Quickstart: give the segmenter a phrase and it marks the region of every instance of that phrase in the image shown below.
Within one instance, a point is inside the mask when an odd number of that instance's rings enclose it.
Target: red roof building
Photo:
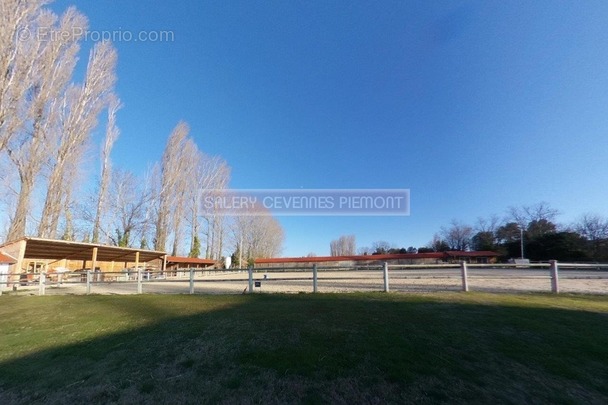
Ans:
[[[440,263],[465,261],[469,263],[493,263],[499,255],[497,253],[488,251],[474,251],[470,252],[452,251],[447,252],[417,253],[372,255],[338,256],[301,257],[281,258],[262,258],[254,260],[257,267],[289,267],[306,266],[314,264],[332,266],[378,265],[383,262],[387,262],[390,264],[436,264]]]
[[[353,256],[329,256],[307,257],[283,258],[262,258],[254,260],[257,267],[289,267],[306,266],[316,264],[323,266],[354,266],[377,265],[383,262],[388,262],[391,264],[435,264],[443,261],[444,254],[439,252],[432,253],[408,254],[359,255]]]
[[[7,255],[2,252],[0,252],[0,264],[14,264],[18,261],[17,260],[8,255]]]
[[[445,254],[448,262],[459,262],[463,261],[469,263],[485,264],[488,263],[495,263],[497,258],[500,255],[491,251],[446,251]]]
[[[171,269],[196,268],[196,269],[212,267],[216,264],[216,261],[211,259],[206,259],[186,257],[174,256],[168,256],[166,264],[167,269]]]

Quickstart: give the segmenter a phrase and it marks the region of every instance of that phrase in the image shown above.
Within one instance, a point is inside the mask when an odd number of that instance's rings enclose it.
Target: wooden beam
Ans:
[[[22,269],[24,258],[25,260],[25,254],[27,243],[27,239],[23,239],[19,241],[18,246],[18,253],[16,256],[17,262],[15,265],[14,271],[15,269],[17,273],[21,273],[23,269]],[[12,272],[15,273],[15,271]]]
[[[91,270],[94,271],[95,271],[96,267],[97,257],[98,252],[98,248],[94,246],[92,254],[92,259]]]

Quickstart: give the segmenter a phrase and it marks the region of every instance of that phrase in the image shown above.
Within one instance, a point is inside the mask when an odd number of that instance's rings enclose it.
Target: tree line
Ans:
[[[428,244],[421,247],[397,247],[385,241],[376,241],[369,247],[356,248],[355,235],[343,236],[330,242],[330,252],[332,256],[405,253],[421,253],[442,252],[454,250],[461,251],[492,251],[498,253],[500,260],[523,257],[535,261],[547,260],[608,262],[608,218],[598,214],[590,213],[582,214],[574,223],[562,224],[555,221],[560,212],[545,201],[534,204],[518,207],[509,207],[504,216],[492,215],[487,218],[479,217],[473,225],[456,220],[452,220],[449,225],[441,227]]]
[[[489,250],[497,252],[503,259],[524,257],[533,260],[594,261],[608,261],[608,218],[592,213],[585,213],[572,223],[564,224],[556,222],[559,212],[544,201],[530,206],[509,207],[504,218],[494,214],[488,218],[478,218],[473,226],[454,220],[446,227],[442,227],[427,247],[433,251],[458,250]]]
[[[411,246],[407,248],[400,248],[392,246],[389,242],[383,241],[377,241],[372,243],[371,247],[366,246],[357,248],[355,235],[343,235],[337,239],[330,241],[330,256],[372,255],[387,254],[417,253],[419,250]],[[315,255],[309,252],[309,256],[313,256]]]
[[[1,240],[11,241],[27,235],[152,249],[191,256],[218,259],[228,252],[238,251],[245,258],[278,255],[284,238],[280,223],[270,216],[228,217],[203,205],[204,196],[227,190],[230,177],[230,167],[221,157],[209,155],[200,150],[190,135],[187,123],[180,121],[169,136],[161,159],[142,176],[125,169],[115,168],[111,159],[112,149],[120,134],[116,117],[122,106],[115,89],[117,53],[111,42],[103,41],[95,44],[90,52],[83,83],[74,82],[74,75],[84,34],[88,25],[87,17],[71,6],[60,17],[45,7],[47,0],[3,0],[1,8],[3,21],[0,27],[0,186],[5,191],[0,199],[3,228]],[[91,171],[91,161],[99,162],[99,173],[93,190],[84,197],[80,189],[91,180],[85,174]],[[105,115],[105,136],[99,148],[93,145],[93,134]],[[99,149],[99,158],[90,160],[91,149]],[[34,34],[44,32],[44,39]]]

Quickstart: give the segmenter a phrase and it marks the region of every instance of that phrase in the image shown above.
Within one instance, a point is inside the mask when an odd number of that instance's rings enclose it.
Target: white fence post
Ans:
[[[558,261],[556,260],[550,260],[549,263],[550,263],[551,283],[551,287],[552,293],[559,293],[559,287],[558,266]]]
[[[384,261],[383,266],[384,284],[384,292],[389,292],[389,282],[388,267],[388,263]]]
[[[142,275],[141,268],[138,268],[137,271],[137,294],[142,294],[143,292],[142,279]]]
[[[0,297],[2,294],[4,289],[9,287],[9,277],[10,277],[8,273],[3,273],[0,269]]]
[[[253,293],[254,284],[253,281],[253,268],[250,264],[250,266],[248,266],[248,287],[249,293]]]
[[[467,267],[467,263],[464,261],[462,261],[461,264],[462,288],[462,291],[468,292],[469,291],[468,280]]]
[[[317,293],[318,291],[318,279],[317,268],[317,264],[313,264],[313,293]]]
[[[42,272],[39,275],[39,295],[45,295],[46,273]]]
[[[87,270],[86,275],[86,294],[90,294],[91,292],[91,278],[92,274],[91,274],[90,270]]]
[[[194,294],[194,270],[192,267],[190,270],[190,279],[189,290],[189,294]]]

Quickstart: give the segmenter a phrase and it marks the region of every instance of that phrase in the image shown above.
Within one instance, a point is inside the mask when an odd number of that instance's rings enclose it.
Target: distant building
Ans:
[[[197,269],[201,269],[213,267],[217,264],[215,260],[209,259],[204,259],[187,257],[173,256],[167,256],[167,264],[166,266],[167,270],[184,269],[191,269],[189,268]]]
[[[446,257],[446,261],[451,263],[455,263],[464,262],[475,264],[487,264],[496,263],[499,254],[491,251],[445,251]]]
[[[373,255],[341,256],[296,257],[288,258],[263,258],[254,260],[257,267],[287,268],[292,267],[309,267],[315,264],[321,267],[342,267],[365,266],[378,266],[385,262],[392,265],[423,264],[431,264],[454,263],[462,261],[469,263],[495,263],[499,255],[494,252],[486,251],[472,252],[451,251],[447,252],[415,253]]]
[[[433,253],[407,254],[360,255],[352,256],[326,256],[308,257],[286,258],[264,258],[255,260],[255,265],[259,267],[272,267],[276,268],[297,267],[308,267],[314,264],[323,267],[333,267],[372,266],[380,265],[384,262],[391,264],[436,264],[444,261],[444,254],[440,252],[434,252]]]

